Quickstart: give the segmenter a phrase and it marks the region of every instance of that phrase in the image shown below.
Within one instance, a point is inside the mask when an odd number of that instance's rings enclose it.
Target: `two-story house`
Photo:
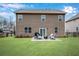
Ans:
[[[55,32],[57,36],[64,36],[65,34],[65,12],[58,10],[18,10],[20,11],[16,11],[16,36],[30,36],[30,37],[34,36],[35,31],[36,32],[39,32],[41,36],[47,36],[51,34],[52,32],[54,34]]]
[[[66,26],[66,33],[74,34],[78,34],[79,36],[79,14],[76,14],[76,15],[72,17],[67,21],[66,20],[65,26],[66,24],[65,28]]]

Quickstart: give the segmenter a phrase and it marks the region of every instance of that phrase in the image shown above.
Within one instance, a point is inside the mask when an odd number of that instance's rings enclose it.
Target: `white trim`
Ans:
[[[46,15],[41,15],[41,23],[42,22],[45,22],[46,20]],[[42,20],[43,18],[45,20],[43,21]]]
[[[40,29],[45,29],[45,36],[47,36],[47,29],[45,28],[39,28],[39,32],[40,34]]]
[[[24,15],[20,14],[18,16],[18,21],[21,22],[23,21],[23,16]],[[19,20],[20,19],[22,20]]]
[[[60,18],[62,22],[64,19],[64,15],[58,15],[58,20],[61,21],[59,20]]]

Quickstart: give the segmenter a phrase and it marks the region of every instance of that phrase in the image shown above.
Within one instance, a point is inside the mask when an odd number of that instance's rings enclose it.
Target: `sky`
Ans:
[[[79,3],[0,3],[0,16],[5,17],[9,22],[10,18],[13,22],[14,21],[16,20],[15,11],[22,9],[26,10],[29,9],[52,9],[53,11],[53,9],[65,11],[66,13],[65,17],[65,21],[69,20],[71,17],[79,13]]]

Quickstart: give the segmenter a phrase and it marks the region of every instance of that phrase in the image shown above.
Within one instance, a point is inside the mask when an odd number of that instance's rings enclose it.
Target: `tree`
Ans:
[[[3,21],[5,18],[1,16],[0,17],[0,28],[3,28]]]
[[[5,19],[4,18],[3,23],[4,26],[7,25],[7,20]]]

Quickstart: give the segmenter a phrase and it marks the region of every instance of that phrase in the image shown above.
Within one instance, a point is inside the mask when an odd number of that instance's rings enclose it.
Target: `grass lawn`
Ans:
[[[18,38],[10,37],[6,37],[4,38],[0,38],[0,56],[73,56],[71,55],[76,56],[78,56],[79,54],[79,37],[75,37],[63,38],[57,38],[62,41],[31,41],[31,38]]]

